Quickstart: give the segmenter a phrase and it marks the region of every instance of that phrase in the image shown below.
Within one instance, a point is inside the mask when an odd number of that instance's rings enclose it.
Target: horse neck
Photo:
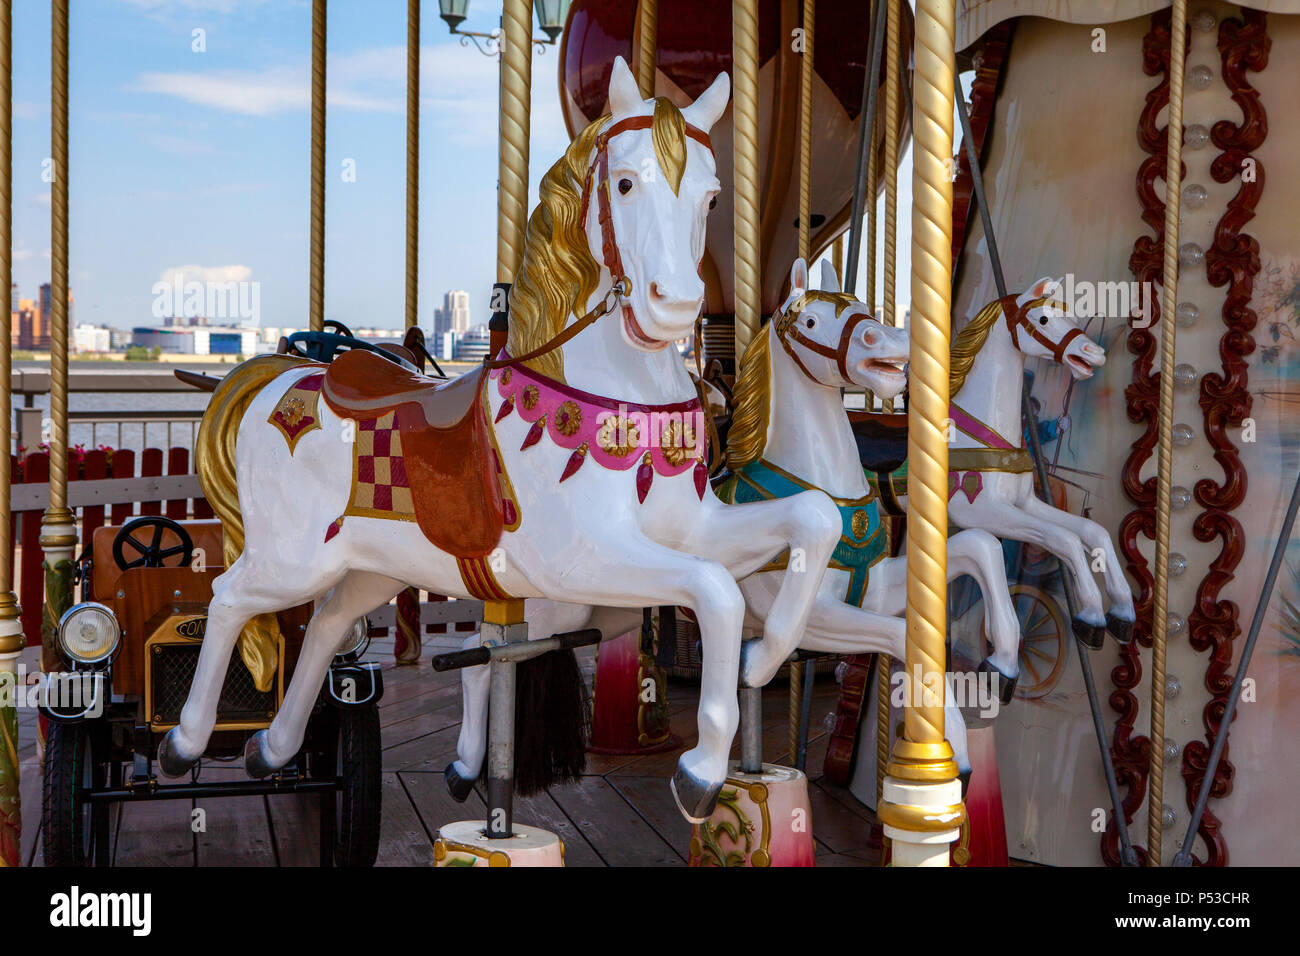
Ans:
[[[951,399],[953,403],[994,430],[1013,445],[1020,446],[1021,404],[1025,356],[1012,342],[1004,320],[999,317],[974,361],[962,387]],[[957,429],[953,429],[950,444],[954,447],[980,447],[981,443]]]
[[[809,484],[840,498],[859,498],[868,491],[855,440],[838,388],[831,388],[813,382],[790,359],[769,327],[761,333],[772,337],[769,346],[771,370],[769,422],[763,458]]]
[[[673,344],[657,352],[648,352],[629,345],[623,336],[621,308],[616,308],[562,346],[565,379],[569,385],[593,394],[648,405],[671,403],[689,400],[697,395],[678,349]],[[613,282],[607,270],[602,269],[601,281],[583,309],[584,313],[595,307],[607,294]],[[567,324],[572,324],[578,317],[571,315]]]

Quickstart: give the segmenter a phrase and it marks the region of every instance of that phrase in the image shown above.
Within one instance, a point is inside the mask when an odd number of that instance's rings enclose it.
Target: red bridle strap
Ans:
[[[809,301],[828,301],[837,304],[837,314],[856,300],[850,295],[808,291],[797,298],[785,312],[778,311],[772,318],[777,338],[786,352],[808,379],[819,384],[827,385],[810,372],[793,348],[791,341],[816,354],[835,361],[838,370],[846,381],[850,380],[847,368],[847,347],[857,326],[862,322],[873,318],[867,311],[853,316],[843,327],[837,346],[833,348],[804,335],[798,327],[796,320]]]
[[[1084,334],[1082,330],[1076,327],[1070,329],[1059,342],[1055,342],[1041,332],[1037,328],[1028,318],[1029,311],[1037,306],[1052,305],[1064,312],[1065,306],[1045,296],[1033,299],[1022,306],[1018,305],[1016,295],[1009,295],[1001,299],[1003,314],[1014,346],[1019,350],[1018,329],[1022,329],[1034,340],[1043,346],[1057,363],[1063,363],[1065,350],[1074,339]]]

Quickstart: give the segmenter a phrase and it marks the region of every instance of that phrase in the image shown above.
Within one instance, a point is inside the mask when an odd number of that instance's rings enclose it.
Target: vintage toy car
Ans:
[[[383,689],[379,664],[361,660],[369,645],[369,624],[360,618],[336,654],[310,720],[302,748],[291,766],[264,780],[204,782],[197,766],[189,782],[160,782],[154,767],[159,739],[179,721],[203,642],[212,582],[224,569],[206,562],[222,554],[222,527],[218,520],[177,521],[161,516],[140,516],[118,527],[100,526],[76,567],[83,600],[64,613],[57,627],[57,643],[65,670],[48,676],[43,713],[49,722],[44,760],[43,822],[45,862],[54,866],[109,865],[109,807],[113,802],[312,792],[321,794],[321,864],[372,866],[378,849],[381,803],[379,702]],[[299,653],[312,606],[306,605],[278,614],[279,647],[261,688],[236,649],[219,700],[215,730],[205,757],[224,760],[242,755],[249,735],[270,725],[280,706]]]

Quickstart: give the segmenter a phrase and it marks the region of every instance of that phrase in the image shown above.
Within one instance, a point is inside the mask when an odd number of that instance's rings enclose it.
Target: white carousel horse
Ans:
[[[734,392],[735,411],[729,437],[729,460],[738,471],[718,492],[726,500],[779,500],[815,487],[833,496],[841,514],[840,538],[798,646],[815,651],[846,654],[879,653],[905,659],[906,557],[884,557],[884,534],[874,495],[867,483],[840,389],[860,386],[888,399],[903,390],[909,345],[906,331],[879,324],[860,301],[841,292],[833,266],[823,263],[821,290],[809,291],[806,264],[800,258],[791,271],[791,293],[775,317],[745,353]],[[949,537],[948,566],[950,579],[969,573],[985,594],[985,625],[996,649],[980,669],[994,674],[1001,686],[995,691],[1008,702],[1018,673],[1019,624],[1008,590],[1000,544],[991,534],[967,529]],[[463,670],[464,705],[457,760],[446,770],[452,793],[463,798],[482,765],[486,745],[487,667]],[[641,615],[624,610],[533,602],[528,607],[531,639],[586,627],[598,628],[607,638],[636,627]],[[747,608],[746,630],[757,633],[775,606],[788,555],[775,555],[761,571],[740,581]],[[750,686],[762,686],[776,669],[750,656],[759,652],[780,653],[777,666],[796,648],[793,644],[779,650],[767,640],[745,644],[744,678]],[[965,728],[950,689],[945,724],[961,770],[968,770]],[[463,646],[474,647],[477,637],[469,637]]]
[[[636,608],[673,603],[690,608],[700,622],[704,651],[697,746],[681,756],[671,787],[686,817],[706,820],[726,779],[728,754],[740,718],[736,693],[745,602],[736,583],[785,548],[806,550],[811,567],[825,566],[839,536],[839,513],[821,492],[743,507],[723,505],[707,486],[696,389],[671,343],[690,334],[705,292],[698,269],[704,249],[705,221],[719,187],[707,131],[725,110],[730,86],[725,73],[681,112],[668,99],[643,100],[622,58],[614,66],[609,93],[611,113],[584,130],[541,181],[539,206],[530,217],[522,265],[511,292],[508,354],[524,359],[438,387],[362,350],[262,382],[238,425],[236,478],[246,542],[239,559],[215,582],[205,640],[181,721],[160,744],[159,763],[171,775],[184,771],[202,754],[213,729],[218,695],[236,638],[250,617],[312,601],[318,602],[288,691],[273,724],[250,739],[244,762],[252,775],[268,774],[295,756],[330,660],[354,620],[410,586],[459,597],[534,598]],[[782,650],[798,642],[821,576],[791,571],[767,620],[763,640]],[[321,379],[317,426],[291,436],[277,417],[286,394],[314,375]],[[472,491],[493,507],[477,510],[455,505]],[[601,302],[620,304],[607,321],[590,322]],[[301,403],[289,411],[297,429],[304,413]],[[434,538],[475,546],[436,546]],[[392,458],[400,438],[401,468]],[[353,443],[367,442],[365,460]],[[491,484],[475,484],[490,469]]]
[[[1089,378],[1105,361],[1105,350],[1085,335],[1052,297],[1060,282],[1044,277],[1023,293],[989,303],[954,339],[951,350],[949,518],[956,526],[986,530],[1001,538],[1032,544],[1058,555],[1076,583],[1080,603],[1074,633],[1095,645],[1107,629],[1121,643],[1130,640],[1135,618],[1134,600],[1109,534],[1098,523],[1047,504],[1035,494],[1032,458],[1024,447],[1021,398],[1026,357],[1046,357],[1064,366],[1076,380]],[[895,479],[878,483],[887,497],[892,489],[899,509],[906,508],[905,486]],[[1090,567],[1100,555],[1110,609],[1106,609]]]

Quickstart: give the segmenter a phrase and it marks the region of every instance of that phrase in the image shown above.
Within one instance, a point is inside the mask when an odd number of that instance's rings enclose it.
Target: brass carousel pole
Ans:
[[[952,159],[955,64],[955,5],[948,0],[918,0],[915,29],[915,124],[913,185],[908,507],[906,701],[903,737],[895,742],[879,812],[896,866],[947,866],[950,843],[956,840],[965,815],[953,752],[944,735],[948,452],[944,423],[948,416],[951,274],[952,183],[949,174]]]
[[[1183,86],[1186,46],[1186,0],[1174,0],[1172,10],[1168,116],[1161,316],[1161,358],[1156,516],[1155,566],[1153,588],[1151,695],[1147,866],[1162,865],[1164,727],[1170,514],[1175,352],[1180,207]]]
[[[72,568],[77,539],[74,517],[67,505],[68,459],[67,412],[68,350],[68,0],[52,0],[51,133],[53,167],[51,228],[51,356],[49,466],[49,505],[43,517],[40,543],[44,554],[45,598],[42,633],[42,668],[48,672],[60,666],[55,644],[57,623],[72,601]]]
[[[733,64],[733,116],[734,134],[733,151],[734,193],[735,355],[739,360],[748,344],[758,333],[762,315],[758,148],[758,21],[757,0],[732,0]]]
[[[802,19],[803,42],[800,63],[799,166],[798,221],[798,255],[806,261],[810,269],[811,163],[812,123],[812,84],[814,65],[815,0],[803,0]],[[802,718],[802,689],[805,667],[815,672],[816,663],[795,661],[790,664],[788,704],[789,744],[792,765],[798,765]]]
[[[25,647],[20,608],[13,590],[12,564],[9,557],[11,526],[10,498],[11,480],[11,304],[0,317],[0,485],[0,684],[9,683],[9,691],[15,690],[14,665]],[[12,154],[12,0],[0,0],[0,286],[9,294],[12,287]],[[16,702],[11,694],[4,694],[9,703],[0,708],[0,867],[21,865],[20,771],[17,750]]]
[[[327,0],[313,0],[312,9],[311,123],[310,128],[310,213],[309,316],[310,330],[323,331],[324,311],[325,187],[326,83],[326,34]]]
[[[638,45],[636,59],[636,72],[638,85],[644,97],[651,98],[655,96],[655,80],[657,47],[658,0],[641,0],[638,4]]]
[[[901,14],[897,0],[883,0],[887,5],[885,48],[886,76],[884,105],[885,177],[883,304],[882,319],[884,323],[893,326],[898,324],[896,283],[897,198],[897,171],[899,100],[900,22]],[[883,797],[884,775],[879,769],[887,765],[891,730],[890,673],[889,661],[881,655],[877,669],[877,806]],[[874,258],[871,267],[874,273]]]
[[[420,0],[408,0],[407,9],[406,172],[405,328],[409,330],[418,328],[418,239],[420,68]],[[398,636],[395,658],[398,665],[417,665],[422,651],[419,590],[408,586],[397,596],[395,620]]]

